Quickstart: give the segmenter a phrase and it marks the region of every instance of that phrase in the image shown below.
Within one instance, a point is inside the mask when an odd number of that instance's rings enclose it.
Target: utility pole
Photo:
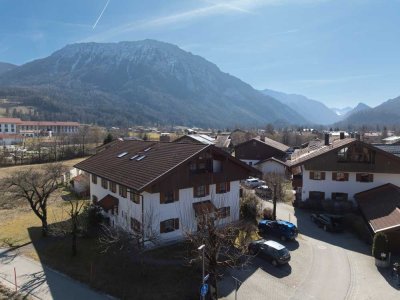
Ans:
[[[273,208],[272,219],[275,220],[276,220],[276,211],[277,199],[276,190],[277,184],[275,183],[273,184],[274,190],[273,204]]]
[[[197,250],[202,251],[202,288],[205,284],[205,245],[203,244],[197,248],[199,249]],[[202,295],[202,300],[205,300],[205,295]]]

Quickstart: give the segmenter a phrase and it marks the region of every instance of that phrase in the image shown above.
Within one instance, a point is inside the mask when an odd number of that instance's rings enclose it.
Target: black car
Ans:
[[[315,223],[320,227],[322,227],[325,231],[338,232],[343,231],[343,216],[341,215],[325,214],[319,214],[315,213],[311,215],[311,220]]]
[[[296,226],[292,223],[286,221],[280,220],[268,220],[264,219],[259,222],[258,226],[259,232],[264,233],[276,236],[282,240],[282,241],[291,240],[295,240],[298,235],[298,231]]]
[[[248,247],[249,253],[252,255],[257,255],[266,259],[270,261],[275,266],[285,264],[289,262],[291,257],[289,252],[286,247],[272,240],[267,240],[262,239],[255,241],[251,242]]]

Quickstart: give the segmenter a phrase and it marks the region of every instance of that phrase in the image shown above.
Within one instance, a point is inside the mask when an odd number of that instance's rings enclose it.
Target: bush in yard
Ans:
[[[270,208],[264,208],[263,211],[263,219],[266,219],[271,220],[272,218],[272,209]]]
[[[86,234],[91,235],[98,229],[100,224],[103,222],[104,218],[101,212],[101,208],[98,206],[91,204],[86,206],[85,206],[83,211],[81,215],[81,217],[83,220],[86,233]]]
[[[370,244],[371,242],[371,235],[366,224],[364,220],[360,215],[352,213],[349,213],[344,215],[343,223],[344,227],[354,234],[360,239]]]
[[[377,259],[383,260],[382,259],[381,253],[385,253],[387,258],[387,256],[389,252],[389,241],[387,235],[384,233],[380,232],[376,234],[375,235],[373,240],[372,255]]]
[[[256,196],[252,194],[246,193],[244,195],[241,200],[240,207],[240,215],[242,220],[245,220],[252,223],[257,224],[257,220],[259,209],[259,205],[260,207],[259,201]]]

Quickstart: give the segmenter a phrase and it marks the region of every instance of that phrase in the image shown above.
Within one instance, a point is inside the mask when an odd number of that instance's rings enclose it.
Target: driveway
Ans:
[[[391,278],[389,270],[379,271],[374,264],[374,260],[370,255],[370,246],[359,240],[353,235],[349,233],[334,233],[326,232],[312,223],[308,212],[301,210],[294,211],[294,207],[279,202],[277,209],[277,218],[288,220],[298,225],[300,233],[296,242],[288,242],[284,243],[291,252],[292,259],[289,265],[276,268],[258,258],[253,259],[248,267],[242,270],[232,270],[221,284],[220,289],[224,297],[221,299],[235,299],[235,282],[231,275],[243,282],[238,290],[237,299],[311,299],[335,300],[346,299],[362,300],[371,299],[380,299],[391,300],[400,299],[400,291],[394,279]],[[271,202],[263,201],[263,206],[272,207]]]
[[[14,267],[16,271],[18,290],[23,294],[27,294],[31,295],[33,299],[56,299],[58,300],[89,299],[109,300],[113,298],[92,290],[87,286],[76,281],[37,262],[18,254],[18,252],[0,248],[0,281],[6,286],[13,290],[15,289]]]

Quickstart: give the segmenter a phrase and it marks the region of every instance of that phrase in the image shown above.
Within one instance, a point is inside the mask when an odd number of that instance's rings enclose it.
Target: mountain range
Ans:
[[[272,97],[291,107],[306,119],[309,123],[314,124],[328,125],[339,121],[342,118],[322,103],[318,101],[310,99],[302,95],[292,94],[288,94],[281,92],[275,91],[268,89],[263,89],[263,93]]]
[[[129,126],[135,124],[149,125],[160,124],[222,128],[238,126],[263,126],[270,122],[281,127],[290,124],[303,125],[330,125],[334,123],[338,126],[374,124],[398,124],[400,116],[400,97],[388,101],[374,108],[361,103],[353,109],[330,109],[322,103],[297,94],[287,94],[267,89],[259,91],[234,76],[223,72],[214,64],[201,57],[185,51],[174,45],[153,40],[145,40],[133,42],[105,43],[81,43],[69,45],[42,59],[35,60],[20,66],[0,62],[0,98],[9,100],[7,106],[11,103],[35,108],[35,114],[18,115],[26,119],[68,120],[110,126]]]
[[[255,126],[263,126],[268,123],[281,124],[304,124],[308,122],[293,109],[277,100],[254,89],[248,84],[235,77],[221,71],[217,66],[201,57],[185,51],[174,45],[153,40],[144,40],[135,42],[103,43],[82,43],[69,45],[45,58],[36,60],[10,70],[0,75],[0,96],[8,97],[27,105],[36,107],[39,112],[37,118],[64,119],[74,120],[86,123],[96,123],[104,125],[169,124],[223,128],[236,125]]]
[[[4,73],[13,69],[17,67],[18,66],[9,63],[1,62],[0,63],[0,74]]]

